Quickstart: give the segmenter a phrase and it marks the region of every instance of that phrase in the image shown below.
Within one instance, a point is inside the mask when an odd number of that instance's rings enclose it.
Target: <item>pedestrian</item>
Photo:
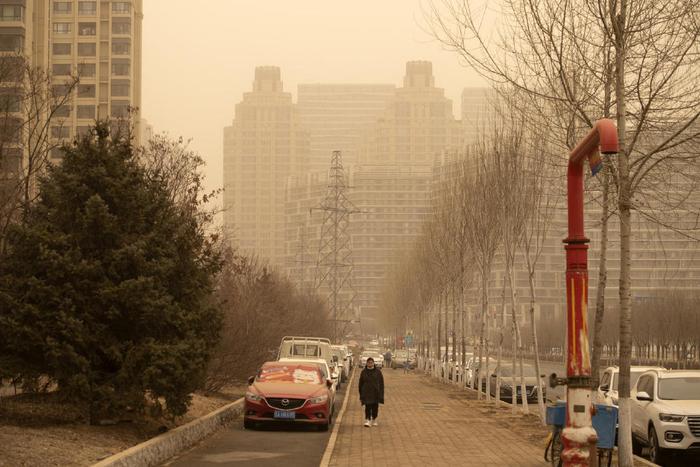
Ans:
[[[384,366],[389,367],[391,367],[392,359],[392,354],[390,350],[388,349],[384,355]]]
[[[365,420],[364,427],[374,426],[378,426],[377,418],[378,414],[379,404],[384,404],[384,384],[382,372],[376,366],[373,358],[369,357],[366,362],[366,367],[362,370],[359,381],[359,393],[361,402],[365,409]]]

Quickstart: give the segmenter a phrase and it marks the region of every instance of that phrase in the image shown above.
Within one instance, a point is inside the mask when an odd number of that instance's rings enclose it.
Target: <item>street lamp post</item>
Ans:
[[[584,187],[584,162],[588,160],[593,176],[602,168],[601,154],[614,154],[618,152],[617,128],[611,119],[603,119],[596,122],[593,128],[570,153],[567,177],[568,226],[568,237],[564,240],[566,255],[567,349],[567,399],[566,426],[562,434],[564,448],[562,454],[562,459],[565,467],[579,467],[588,466],[591,455],[596,450],[597,435],[592,426],[593,407],[592,402],[591,371],[587,319],[588,274],[587,263],[588,238],[584,235],[583,197]]]

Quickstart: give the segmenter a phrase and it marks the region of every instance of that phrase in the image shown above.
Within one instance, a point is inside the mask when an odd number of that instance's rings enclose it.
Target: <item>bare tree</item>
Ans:
[[[70,111],[73,91],[79,82],[77,76],[69,76],[59,84],[52,76],[42,69],[31,65],[25,57],[17,55],[0,57],[0,81],[3,85],[0,97],[0,255],[4,252],[5,245],[4,238],[11,223],[21,221],[37,194],[35,187],[37,176],[45,170],[49,162],[52,151],[60,147],[63,133],[63,119]]]

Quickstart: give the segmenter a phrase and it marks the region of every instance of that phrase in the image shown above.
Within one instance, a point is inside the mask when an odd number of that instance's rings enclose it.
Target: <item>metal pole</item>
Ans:
[[[584,234],[583,197],[583,164],[586,159],[589,163],[594,176],[600,168],[601,162],[598,151],[607,154],[617,153],[618,149],[617,130],[612,120],[604,119],[596,122],[595,126],[570,154],[567,179],[568,223],[568,237],[564,240],[566,255],[567,347],[567,406],[566,427],[563,431],[562,436],[564,447],[562,458],[565,467],[586,467],[596,450],[597,434],[592,426],[593,407],[592,403],[591,368],[587,320],[588,275],[587,262],[588,239]]]

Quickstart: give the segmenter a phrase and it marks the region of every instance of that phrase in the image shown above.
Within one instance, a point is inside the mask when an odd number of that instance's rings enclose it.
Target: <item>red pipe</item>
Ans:
[[[564,240],[566,255],[567,348],[567,408],[566,427],[562,434],[564,445],[562,459],[566,467],[581,467],[588,466],[591,453],[595,453],[597,439],[597,435],[592,426],[593,407],[591,385],[591,368],[587,322],[587,306],[588,284],[587,253],[589,240],[584,233],[584,182],[583,167],[584,161],[588,160],[593,176],[599,171],[602,165],[599,153],[612,154],[618,151],[617,129],[611,119],[602,119],[597,122],[591,130],[570,153],[567,177],[568,224],[568,237]]]

